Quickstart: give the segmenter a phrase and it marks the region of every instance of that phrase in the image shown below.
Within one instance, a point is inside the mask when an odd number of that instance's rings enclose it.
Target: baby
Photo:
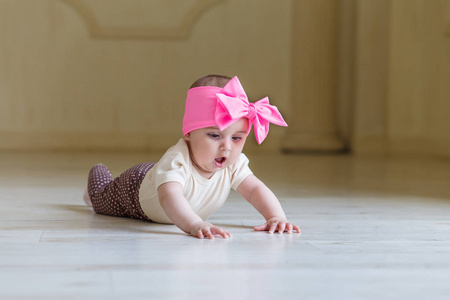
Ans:
[[[281,126],[287,126],[277,108],[269,104],[267,97],[255,103],[250,103],[237,77],[231,78],[219,75],[208,75],[197,80],[188,91],[183,122],[183,139],[169,149],[157,163],[145,163],[134,166],[114,179],[106,166],[99,164],[93,167],[89,173],[87,189],[83,197],[86,203],[92,206],[96,213],[114,216],[135,218],[153,222],[174,224],[185,232],[199,238],[232,237],[228,231],[205,221],[209,216],[223,205],[229,195],[230,187],[234,189],[259,211],[266,220],[265,224],[253,228],[257,231],[263,231],[285,233],[300,232],[300,227],[289,223],[277,198],[268,187],[254,175],[248,166],[249,161],[242,151],[252,125],[259,145],[266,137],[269,129],[269,122]]]

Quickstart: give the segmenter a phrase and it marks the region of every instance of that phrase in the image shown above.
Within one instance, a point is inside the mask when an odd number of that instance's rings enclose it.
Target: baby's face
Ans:
[[[190,156],[194,166],[201,175],[206,178],[211,178],[214,173],[235,163],[239,157],[244,147],[247,136],[248,121],[246,118],[242,118],[221,132],[217,126],[198,129],[193,131],[186,135],[186,139],[189,147]]]

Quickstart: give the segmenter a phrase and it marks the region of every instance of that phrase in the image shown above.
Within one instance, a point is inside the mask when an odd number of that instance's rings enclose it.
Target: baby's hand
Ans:
[[[224,238],[228,238],[232,236],[229,232],[219,227],[213,225],[213,224],[206,222],[202,221],[196,223],[191,227],[190,234],[200,239],[206,238],[213,239],[214,239],[214,235],[219,235]]]
[[[291,224],[287,219],[280,217],[274,217],[270,219],[269,219],[265,224],[254,227],[255,232],[256,231],[267,231],[271,234],[277,231],[281,234],[284,232],[291,234],[293,230],[297,231],[297,233],[301,233],[301,232],[300,228],[296,225]]]

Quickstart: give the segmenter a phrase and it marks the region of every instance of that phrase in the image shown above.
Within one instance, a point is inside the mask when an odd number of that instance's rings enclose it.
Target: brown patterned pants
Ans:
[[[94,211],[97,213],[111,216],[135,218],[147,221],[151,221],[143,212],[139,202],[139,189],[142,181],[147,173],[156,163],[143,163],[132,167],[114,179],[109,170],[105,165],[99,164],[93,167],[90,171],[88,179],[88,193],[90,197]]]

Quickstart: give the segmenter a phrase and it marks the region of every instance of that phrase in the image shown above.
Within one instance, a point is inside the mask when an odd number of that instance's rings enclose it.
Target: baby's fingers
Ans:
[[[219,235],[224,238],[228,238],[232,236],[231,235],[229,232],[218,227],[214,227],[216,228],[213,228],[214,233]]]
[[[211,228],[206,228],[205,230],[204,228],[204,233],[206,237],[210,239],[214,239],[214,236],[210,229]]]
[[[197,238],[202,239],[204,238],[204,235],[201,228],[197,231],[196,237],[197,235]]]
[[[267,224],[264,224],[254,227],[254,230],[257,231],[266,231],[268,227],[268,226]]]
[[[271,224],[269,231],[270,234],[273,234],[276,230],[278,226],[278,224],[279,223],[275,222]]]
[[[280,234],[284,233],[286,227],[286,223],[279,223],[278,228],[278,233]]]
[[[209,228],[199,228],[197,231],[196,236],[197,238],[202,239],[207,238],[212,239],[214,238],[212,233],[211,232]]]

